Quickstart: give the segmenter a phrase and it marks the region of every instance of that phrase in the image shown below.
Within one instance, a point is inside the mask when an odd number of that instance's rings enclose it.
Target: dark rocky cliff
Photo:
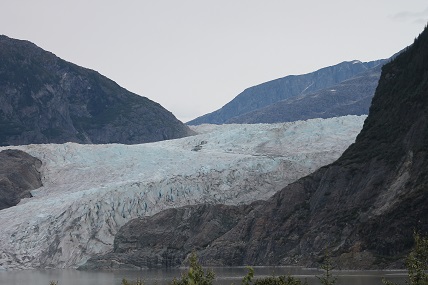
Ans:
[[[163,211],[151,217],[132,220],[123,226],[115,238],[113,253],[94,257],[78,269],[85,270],[112,269],[143,267],[153,268],[172,267],[180,266],[189,252],[196,248],[205,248],[214,240],[225,234],[237,224],[239,217],[247,215],[253,207],[244,205],[238,207],[222,205],[196,205]]]
[[[30,198],[31,196],[30,190],[36,189],[42,186],[41,177],[39,170],[42,164],[41,161],[20,150],[4,150],[0,152],[0,210],[17,205],[22,198]]]
[[[216,265],[315,265],[324,258],[326,250],[330,251],[334,261],[341,268],[370,268],[403,267],[402,260],[412,246],[413,232],[417,231],[424,235],[428,234],[428,29],[424,30],[415,42],[391,62],[385,65],[363,129],[356,140],[335,163],[321,168],[314,173],[284,188],[266,202],[239,216],[235,226],[219,237],[213,236],[211,241],[202,247],[195,242],[195,233],[184,237],[187,247],[180,247],[183,254],[189,253],[188,248],[193,247],[205,264]],[[145,220],[145,227],[138,232],[141,241],[161,224],[163,228],[174,227],[174,220],[158,219],[153,217]],[[116,246],[123,252],[144,251],[151,247],[141,243],[135,243],[130,246],[125,235],[120,231]],[[165,250],[169,244],[158,244],[156,248]],[[204,217],[204,213],[196,213],[200,217]],[[189,224],[190,229],[195,224]]]
[[[280,101],[295,97],[313,93],[339,83],[371,69],[385,62],[385,60],[379,60],[370,62],[363,62],[357,61],[343,62],[333,66],[326,67],[311,73],[300,75],[291,75],[254,86],[246,89],[232,100],[220,109],[197,118],[187,123],[189,125],[197,125],[207,123],[216,124],[231,123],[237,117],[242,116],[276,103]],[[373,95],[373,91],[368,94]],[[255,120],[254,123],[259,123]]]
[[[86,69],[65,61],[27,41],[16,40],[0,35],[0,145],[15,145],[35,143],[62,143],[67,142],[90,143],[120,143],[131,144],[149,142],[182,137],[190,134],[190,130],[160,105],[146,98],[132,93],[121,87],[111,80],[92,70]]]

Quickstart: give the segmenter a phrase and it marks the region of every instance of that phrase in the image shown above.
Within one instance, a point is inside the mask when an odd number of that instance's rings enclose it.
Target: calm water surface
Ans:
[[[58,285],[121,285],[121,281],[124,277],[131,281],[141,278],[146,285],[158,284],[160,285],[169,284],[174,277],[179,277],[186,269],[173,269],[130,271],[96,272],[83,272],[70,269],[65,270],[33,270],[11,271],[0,271],[0,285],[49,285],[49,281],[58,281]],[[333,271],[338,278],[337,285],[382,285],[382,277],[385,277],[392,281],[404,284],[405,276],[405,271]],[[309,285],[321,285],[315,275],[322,275],[322,272],[315,269],[309,269],[294,267],[254,267],[256,278],[260,277],[286,275],[292,275],[303,280],[307,280]],[[237,285],[241,284],[242,277],[247,273],[246,267],[219,267],[213,269],[216,274],[216,280],[215,284],[222,285],[229,285],[233,283]]]

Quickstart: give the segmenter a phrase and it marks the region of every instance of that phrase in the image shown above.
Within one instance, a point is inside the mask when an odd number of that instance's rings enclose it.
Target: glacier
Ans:
[[[112,250],[114,237],[120,227],[131,219],[154,214],[166,208],[202,203],[241,204],[267,198],[290,183],[337,159],[354,140],[362,127],[366,116],[346,116],[327,119],[315,119],[286,123],[241,125],[237,124],[191,126],[197,135],[180,139],[136,145],[108,144],[100,145],[83,145],[74,143],[29,145],[4,147],[0,149],[20,149],[40,159],[43,187],[32,191],[33,198],[24,199],[16,206],[0,211],[0,269],[62,268],[77,267],[93,255],[105,253]]]

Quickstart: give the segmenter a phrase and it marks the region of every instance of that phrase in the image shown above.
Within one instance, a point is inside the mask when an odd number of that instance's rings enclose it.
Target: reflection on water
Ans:
[[[186,269],[155,269],[136,271],[90,272],[83,272],[70,269],[64,270],[34,270],[12,271],[0,271],[0,285],[49,285],[49,281],[58,281],[58,285],[120,285],[123,277],[133,281],[140,277],[147,285],[157,284],[159,285],[168,284],[175,277],[179,277]],[[392,281],[404,284],[405,276],[405,271],[335,271],[334,273],[338,278],[337,285],[382,285],[382,277],[386,277]],[[256,278],[268,276],[292,275],[303,280],[307,279],[309,285],[321,285],[315,275],[322,275],[321,271],[314,269],[310,269],[295,267],[254,267]],[[242,277],[247,273],[246,267],[219,267],[213,269],[216,274],[216,284],[220,285],[241,284]]]

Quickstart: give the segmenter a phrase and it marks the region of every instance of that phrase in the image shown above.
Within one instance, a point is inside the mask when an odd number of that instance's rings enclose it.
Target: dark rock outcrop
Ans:
[[[187,123],[189,125],[197,125],[206,123],[217,124],[230,123],[237,117],[242,116],[247,113],[250,113],[281,101],[298,96],[306,95],[336,85],[341,82],[354,77],[375,67],[383,64],[386,60],[376,60],[378,61],[367,62],[353,61],[345,62],[332,66],[323,68],[314,72],[302,75],[291,75],[254,86],[246,89],[232,100],[220,109],[211,113],[199,117]],[[373,90],[368,90],[369,96],[373,96]]]
[[[205,248],[197,248],[197,254],[206,264],[217,265],[314,265],[322,261],[327,249],[340,268],[370,268],[403,267],[403,257],[407,254],[413,243],[413,232],[416,231],[424,235],[428,234],[428,29],[425,30],[412,45],[384,67],[366,122],[355,143],[349,147],[337,161],[286,187],[264,203],[237,218],[236,225],[221,236],[212,238]],[[133,236],[144,236],[160,227],[154,216],[145,220],[145,227]],[[134,249],[128,242],[131,236],[125,237],[122,230],[114,246],[122,252]],[[160,243],[155,247],[148,245],[138,250],[161,252],[168,245]],[[184,243],[190,243],[186,248],[191,248],[196,232],[182,237]],[[204,217],[204,213],[197,212],[197,216],[186,218],[190,221],[199,217]],[[190,251],[182,249],[183,256]],[[188,227],[192,228],[197,225],[190,223]],[[109,257],[116,256],[115,251]],[[173,228],[173,220],[169,224]]]
[[[41,161],[22,151],[18,150],[4,150],[0,152],[0,210],[17,205],[22,198],[30,198],[31,196],[30,190],[36,189],[42,186],[41,177],[39,170],[42,164]]]
[[[114,253],[94,257],[78,269],[84,270],[138,268],[172,267],[181,265],[187,254],[193,250],[200,250],[208,246],[213,241],[226,233],[236,225],[239,217],[247,215],[257,203],[248,206],[244,205],[237,207],[222,205],[199,205],[168,209],[150,217],[132,220],[122,227],[115,238],[114,247]]]
[[[90,143],[120,143],[131,144],[149,142],[182,137],[191,134],[189,128],[176,119],[174,115],[155,102],[132,93],[121,87],[111,80],[92,70],[86,69],[65,61],[27,41],[16,40],[0,35],[0,145],[18,145],[36,143],[62,143],[67,142]]]
[[[368,114],[369,108],[379,80],[383,62],[377,66],[340,83],[318,91],[313,93],[296,96],[280,101],[263,108],[234,117],[228,120],[227,123],[267,123],[290,122],[300,120],[305,120],[315,118],[327,118],[351,115],[364,115]]]

